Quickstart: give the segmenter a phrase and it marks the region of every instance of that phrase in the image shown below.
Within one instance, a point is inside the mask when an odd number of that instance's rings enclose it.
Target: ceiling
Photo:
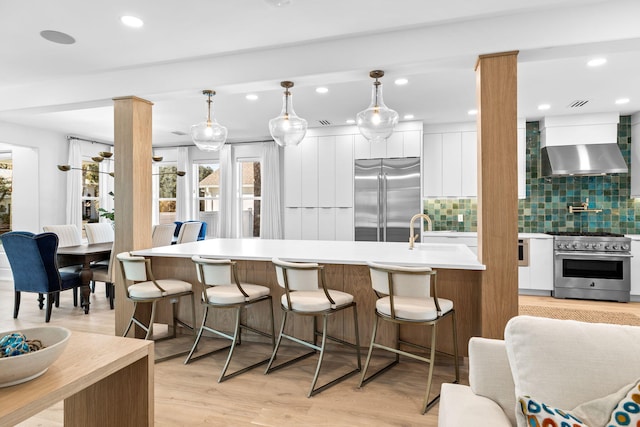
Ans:
[[[0,120],[105,142],[113,141],[113,97],[134,95],[153,102],[153,146],[189,145],[189,127],[205,118],[206,104],[202,89],[215,89],[214,108],[217,121],[228,127],[231,142],[268,139],[267,120],[278,115],[281,107],[281,80],[293,80],[294,110],[313,127],[323,126],[320,121],[340,126],[369,104],[371,82],[368,71],[382,68],[385,102],[389,107],[429,124],[474,121],[467,111],[475,107],[475,63],[479,54],[518,50],[518,115],[531,121],[542,116],[616,111],[624,115],[640,111],[640,30],[635,17],[640,16],[640,2],[634,0],[294,0],[286,7],[273,7],[264,0],[113,0],[106,2],[32,0],[0,3],[0,58]],[[43,29],[69,33],[77,42],[67,45],[49,42],[40,36]],[[140,17],[146,25],[136,30],[120,24],[122,14]],[[598,68],[586,67],[587,60],[604,56],[608,63]],[[399,87],[393,83],[398,77],[408,78],[408,84]],[[319,85],[330,89],[325,95],[314,92]],[[582,107],[568,107],[576,101],[589,101]],[[615,105],[617,98],[630,98],[627,104]],[[244,96],[255,93],[259,99],[250,102]],[[551,105],[548,111],[537,110],[542,103]]]

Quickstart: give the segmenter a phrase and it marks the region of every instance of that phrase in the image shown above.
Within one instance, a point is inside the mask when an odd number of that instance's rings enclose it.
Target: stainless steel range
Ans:
[[[553,296],[557,298],[571,298],[605,300],[628,302],[630,298],[630,239],[619,234],[607,233],[550,232],[554,237],[554,287]]]

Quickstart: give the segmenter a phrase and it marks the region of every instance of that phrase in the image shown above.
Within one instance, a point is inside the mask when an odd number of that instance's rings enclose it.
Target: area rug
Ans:
[[[519,314],[558,319],[565,319],[576,320],[585,322],[617,324],[640,326],[640,317],[632,313],[618,311],[616,312],[596,310],[580,309],[575,309],[559,307],[553,307],[537,305],[523,304],[519,306]]]

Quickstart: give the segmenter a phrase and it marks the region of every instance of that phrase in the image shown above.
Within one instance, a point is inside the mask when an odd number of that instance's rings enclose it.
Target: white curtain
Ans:
[[[82,197],[82,162],[80,141],[72,138],[69,142],[69,153],[68,164],[73,168],[67,174],[67,191],[66,214],[66,223],[76,225],[78,230],[82,230],[82,205],[81,201]]]
[[[283,239],[283,234],[280,195],[280,171],[279,150],[278,145],[274,142],[265,142],[263,150],[262,185],[262,196],[260,226],[260,237],[266,239]]]
[[[111,212],[114,208],[114,197],[108,194],[113,191],[114,187],[114,178],[108,174],[114,171],[113,165],[114,161],[104,161],[99,163],[100,179],[99,207],[104,209],[108,212]],[[100,217],[100,222],[109,222],[107,218]]]
[[[218,226],[218,236],[221,238],[239,238],[240,236],[236,212],[237,210],[233,188],[233,173],[234,167],[232,153],[232,147],[228,144],[224,144],[220,151],[220,208]]]
[[[176,221],[183,221],[199,219],[195,217],[191,187],[191,183],[193,179],[192,174],[192,169],[190,166],[189,151],[188,147],[177,147],[177,171],[186,171],[186,175],[182,177],[177,176],[176,201]]]

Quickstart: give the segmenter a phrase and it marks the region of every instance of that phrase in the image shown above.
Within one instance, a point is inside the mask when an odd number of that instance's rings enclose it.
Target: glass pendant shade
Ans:
[[[285,81],[280,83],[285,89],[283,97],[283,105],[282,110],[279,116],[270,120],[269,125],[270,134],[278,145],[285,147],[298,145],[305,136],[307,129],[307,121],[297,116],[294,111],[292,105],[292,96],[288,88],[294,87],[292,82]]]
[[[370,77],[375,78],[372,89],[371,103],[368,108],[358,113],[356,119],[357,125],[361,134],[368,140],[372,142],[384,142],[393,132],[394,127],[398,122],[399,117],[397,112],[387,107],[383,102],[382,89],[382,83],[377,80],[384,75],[384,71],[375,70],[370,73]]]
[[[204,90],[203,94],[208,96],[208,107],[207,120],[191,127],[191,137],[196,146],[201,150],[206,151],[218,151],[224,144],[226,140],[228,131],[227,128],[217,123],[216,119],[211,117],[211,106],[212,102],[211,97],[215,95],[215,91],[208,90]]]

